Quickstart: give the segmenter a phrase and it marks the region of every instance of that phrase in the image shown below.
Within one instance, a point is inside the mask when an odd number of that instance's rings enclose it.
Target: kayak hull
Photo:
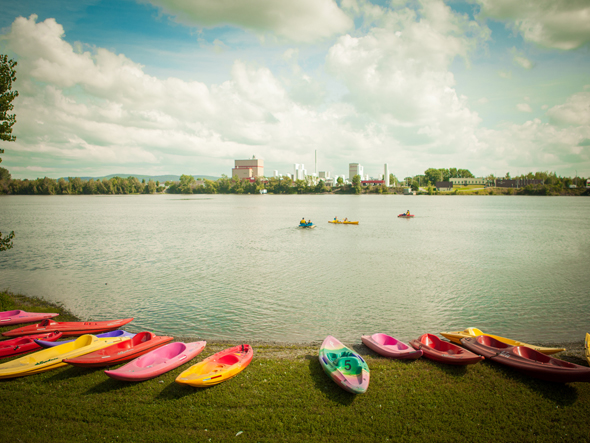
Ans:
[[[87,322],[57,322],[53,320],[47,319],[40,323],[33,325],[26,326],[2,333],[3,336],[13,337],[48,332],[62,332],[62,337],[71,336],[78,336],[86,334],[94,334],[111,331],[119,328],[133,320],[133,318],[122,319],[109,321]]]
[[[58,313],[32,313],[20,310],[13,310],[11,311],[6,311],[0,312],[0,327],[26,323],[40,322],[40,321],[58,316]]]
[[[104,371],[106,375],[117,380],[135,382],[144,381],[158,376],[178,367],[194,358],[207,346],[205,341],[188,343],[176,342],[167,344],[139,357],[123,366],[114,370],[108,370]]]
[[[89,353],[123,340],[128,340],[128,338],[98,338],[92,335],[83,335],[73,342],[47,349],[42,350],[19,358],[0,365],[0,379],[17,378],[51,370],[66,365],[63,360],[69,358],[73,358],[84,354]]]
[[[368,335],[361,337],[362,343],[377,353],[388,358],[401,359],[419,359],[423,354],[423,350],[416,350],[412,347],[388,335],[379,333],[370,336]]]
[[[357,221],[347,221],[331,220],[333,221],[328,221],[329,223],[336,224],[357,225],[360,223]]]
[[[325,372],[338,386],[347,391],[354,394],[360,394],[365,393],[368,388],[370,379],[370,374],[369,367],[361,356],[348,348],[335,338],[329,335],[323,342],[320,348],[319,355],[320,364]]]
[[[424,357],[442,363],[454,365],[464,365],[475,364],[483,360],[482,356],[475,354],[456,345],[441,340],[436,336],[432,334],[424,334],[419,339],[410,341],[410,345],[416,349],[422,350]]]
[[[400,214],[399,216],[398,214],[398,218],[413,218],[414,216],[415,215],[411,215],[407,216],[409,215]]]
[[[20,337],[2,342],[0,342],[0,358],[7,358],[43,349],[36,343],[35,336],[26,336],[24,337]],[[51,332],[53,333],[44,334],[43,336],[47,342],[53,342],[61,337],[61,332]]]
[[[462,344],[473,352],[481,355],[488,359],[512,368],[528,376],[551,382],[567,383],[572,382],[590,382],[590,368],[578,365],[555,358],[524,346],[512,346],[488,336],[479,336],[477,337],[466,337],[461,340]]]
[[[140,332],[127,340],[112,345],[82,356],[70,359],[64,359],[65,363],[80,367],[101,367],[119,364],[136,358],[162,346],[173,340],[173,337],[165,336],[157,336],[150,332]]]
[[[234,377],[244,370],[251,362],[253,357],[253,350],[250,345],[246,344],[229,348],[215,354],[192,366],[177,377],[175,381],[180,384],[185,384],[190,386],[203,388],[219,384]]]
[[[547,355],[551,355],[565,350],[565,348],[561,348],[543,347],[529,344],[508,338],[502,337],[495,335],[485,333],[477,328],[470,327],[462,331],[440,332],[440,335],[457,344],[462,344],[461,339],[467,337],[474,337],[482,335],[491,337],[501,342],[514,346],[524,346],[530,348]]]
[[[585,353],[589,366],[590,364],[590,333],[586,333],[585,340]]]

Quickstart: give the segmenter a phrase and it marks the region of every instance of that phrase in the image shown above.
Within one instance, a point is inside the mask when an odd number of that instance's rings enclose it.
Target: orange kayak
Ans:
[[[53,320],[47,319],[37,324],[22,327],[1,333],[5,336],[12,337],[50,332],[61,332],[63,337],[70,336],[78,336],[86,334],[94,334],[111,331],[117,329],[133,320],[133,318],[115,320],[94,322],[57,322]]]

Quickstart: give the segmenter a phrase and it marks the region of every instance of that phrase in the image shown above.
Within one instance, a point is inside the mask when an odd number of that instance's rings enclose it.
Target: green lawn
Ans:
[[[554,384],[531,379],[487,361],[465,368],[439,364],[423,359],[407,362],[381,358],[361,345],[353,345],[364,356],[371,370],[371,383],[366,394],[355,396],[338,388],[323,372],[317,358],[318,346],[254,345],[255,354],[251,365],[234,379],[209,389],[196,389],[174,383],[175,377],[192,364],[233,343],[210,343],[196,359],[158,378],[135,384],[111,380],[99,369],[90,370],[68,367],[27,377],[0,381],[0,398],[3,410],[0,442],[215,442],[222,441],[275,442],[319,441],[323,442],[392,441],[559,441],[590,442],[590,383]],[[0,293],[1,310],[6,310],[14,296]],[[48,308],[42,301],[31,301],[26,310]]]

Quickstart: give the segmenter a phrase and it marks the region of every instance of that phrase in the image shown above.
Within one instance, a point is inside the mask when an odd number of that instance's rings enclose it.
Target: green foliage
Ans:
[[[424,173],[426,183],[422,183],[425,185],[430,184],[434,186],[436,182],[441,181],[443,176],[440,170],[433,168],[428,168]]]
[[[362,192],[361,179],[360,175],[356,174],[358,175],[353,176],[352,181],[352,188],[355,194],[359,194]]]
[[[8,235],[3,237],[1,231],[0,234],[0,251],[4,251],[13,248],[13,245],[12,240],[15,236],[14,231],[11,231]]]
[[[343,177],[342,178],[341,176],[337,178],[337,182],[338,186],[342,186],[344,182]]]
[[[16,73],[15,69],[17,62],[10,59],[5,55],[0,54],[0,140],[7,141],[15,141],[16,137],[12,135],[12,127],[16,122],[16,118],[15,114],[8,114],[14,107],[12,103],[13,101],[18,95],[18,91],[12,91],[12,84],[16,79]]]

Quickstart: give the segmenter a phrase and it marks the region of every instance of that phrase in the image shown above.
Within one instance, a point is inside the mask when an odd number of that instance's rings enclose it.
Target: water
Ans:
[[[213,340],[261,340],[285,342],[319,342],[329,333],[348,343],[360,342],[360,335],[383,331],[406,341],[425,333],[463,329],[470,326],[525,341],[551,343],[581,340],[590,329],[590,199],[573,197],[332,195],[252,196],[219,195],[161,196],[12,196],[0,198],[0,231],[16,230],[14,249],[0,253],[0,288],[59,302],[83,319],[102,320],[135,317],[128,329]],[[361,221],[358,226],[327,224],[335,216]],[[306,230],[295,227],[303,216],[318,224],[316,229]],[[410,220],[398,219],[396,215],[409,209],[417,216]]]

